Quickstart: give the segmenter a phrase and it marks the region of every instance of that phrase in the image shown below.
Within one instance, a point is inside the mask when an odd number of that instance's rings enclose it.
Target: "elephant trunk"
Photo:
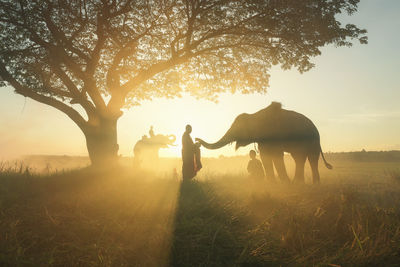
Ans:
[[[218,141],[214,143],[208,143],[203,140],[199,138],[194,139],[201,144],[203,146],[208,149],[218,149],[232,142],[233,141],[228,140],[225,136]]]
[[[175,142],[176,140],[176,136],[174,135],[170,135],[168,136],[170,143],[171,141],[171,144]]]

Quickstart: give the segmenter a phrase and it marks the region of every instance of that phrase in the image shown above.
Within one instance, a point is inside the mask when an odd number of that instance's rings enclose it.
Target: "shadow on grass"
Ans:
[[[190,181],[182,183],[178,200],[170,263],[170,266],[265,266],[265,262],[262,264],[257,258],[250,255],[246,238],[248,227],[244,218],[232,213],[231,202],[222,202],[216,195],[213,187],[209,182]]]
[[[377,179],[375,184],[355,182],[344,185],[339,183],[315,187],[307,186],[291,186],[259,184],[251,185],[240,176],[212,176],[208,181],[192,181],[183,183],[172,177],[161,177],[128,169],[108,172],[95,172],[88,170],[74,171],[48,176],[36,176],[25,173],[0,173],[0,266],[325,266],[398,266],[399,259],[400,229],[399,220],[400,186],[391,179],[384,183]]]

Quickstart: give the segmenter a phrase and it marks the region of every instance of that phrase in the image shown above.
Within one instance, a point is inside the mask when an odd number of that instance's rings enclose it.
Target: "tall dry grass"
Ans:
[[[397,164],[380,162],[373,163],[340,161],[332,162],[336,168],[330,172],[321,168],[322,185],[285,185],[250,182],[244,172],[222,172],[217,160],[208,163],[194,181],[182,183],[171,170],[175,165],[167,163],[165,169],[157,173],[135,170],[125,167],[118,170],[96,171],[89,168],[46,174],[38,174],[21,165],[1,165],[0,184],[0,265],[9,266],[217,266],[396,266],[400,260],[400,184],[398,180]],[[223,159],[225,169],[229,160]],[[306,177],[310,181],[310,174],[307,170]],[[289,161],[289,174],[293,171]],[[234,161],[232,165],[237,167],[238,162]]]

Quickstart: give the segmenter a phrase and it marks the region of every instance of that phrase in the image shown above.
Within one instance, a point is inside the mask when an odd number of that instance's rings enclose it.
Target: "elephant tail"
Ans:
[[[322,156],[323,162],[324,160],[325,165],[328,169],[332,169],[334,167],[332,165],[327,162],[324,156],[321,146],[320,147],[320,152]]]

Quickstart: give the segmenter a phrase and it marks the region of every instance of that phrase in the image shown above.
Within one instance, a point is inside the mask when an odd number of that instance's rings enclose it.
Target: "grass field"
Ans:
[[[398,266],[400,259],[400,166],[398,161],[381,162],[365,161],[351,161],[330,159],[335,168],[330,171],[321,166],[321,185],[289,185],[261,183],[257,184],[250,182],[243,170],[248,158],[234,158],[204,159],[204,168],[195,180],[182,183],[172,170],[179,167],[179,160],[164,161],[164,170],[156,173],[148,170],[132,170],[127,163],[118,171],[96,171],[86,168],[80,170],[64,171],[46,170],[35,174],[23,165],[0,165],[0,266]],[[292,161],[288,160],[289,173],[293,173]],[[307,166],[307,182],[311,181]]]

